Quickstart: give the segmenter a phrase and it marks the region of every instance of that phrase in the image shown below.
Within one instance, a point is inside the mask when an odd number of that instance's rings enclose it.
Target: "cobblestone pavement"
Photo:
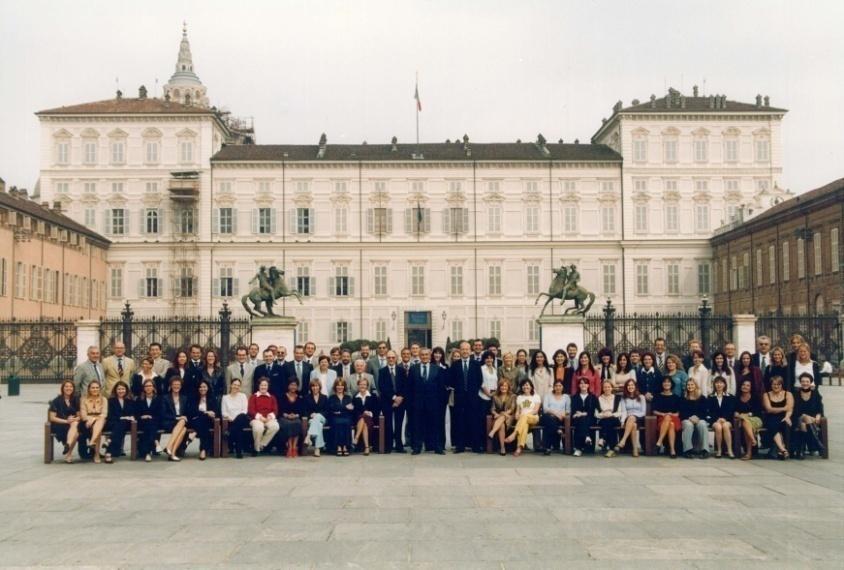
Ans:
[[[293,460],[275,457],[198,461],[195,442],[187,460],[177,464],[158,459],[151,464],[121,459],[112,465],[85,463],[43,465],[42,432],[47,400],[58,391],[53,387],[24,385],[21,397],[2,397],[0,407],[0,567],[239,568],[357,567],[376,568],[532,568],[593,566],[603,568],[841,567],[844,556],[844,413],[844,387],[823,388],[827,414],[832,417],[830,460],[781,461],[695,460],[661,458],[540,456],[529,453],[519,458],[492,455],[307,457]]]

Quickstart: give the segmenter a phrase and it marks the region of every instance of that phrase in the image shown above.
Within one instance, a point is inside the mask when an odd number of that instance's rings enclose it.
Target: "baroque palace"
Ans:
[[[619,100],[588,143],[546,141],[542,135],[505,143],[476,143],[468,137],[439,143],[334,145],[324,133],[313,145],[255,145],[253,126],[211,106],[206,89],[195,73],[187,33],[183,31],[176,69],[159,98],[150,97],[142,86],[136,95],[41,110],[40,196],[78,222],[110,239],[104,302],[112,315],[128,300],[139,317],[160,314],[213,315],[226,299],[237,312],[259,267],[276,265],[303,297],[302,305],[288,299],[278,311],[299,319],[298,337],[325,345],[353,338],[419,340],[431,347],[449,338],[496,337],[511,345],[538,346],[537,295],[549,285],[555,266],[576,264],[583,285],[598,296],[594,311],[609,298],[624,313],[693,310],[719,279],[709,240],[717,227],[738,219],[749,219],[789,196],[779,185],[782,161],[781,122],[786,112],[761,96],[745,104],[720,95],[684,94],[674,90],[626,106]]]

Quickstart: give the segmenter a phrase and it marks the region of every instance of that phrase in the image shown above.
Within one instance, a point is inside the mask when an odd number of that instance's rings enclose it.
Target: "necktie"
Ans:
[[[245,375],[244,363],[243,365],[241,362],[240,367],[240,369],[241,381]]]
[[[427,364],[426,364],[422,366],[423,378],[424,381],[427,381],[428,377],[428,375]]]
[[[93,363],[93,367],[97,378],[97,380],[101,382],[101,378],[100,373],[98,367],[96,363]]]
[[[765,355],[761,355],[760,362],[760,367],[764,373],[766,366],[766,360]]]
[[[296,371],[297,379],[301,381],[302,377],[301,367],[301,363],[297,361],[296,366]]]
[[[658,366],[659,368],[663,368],[663,357],[664,356],[660,355],[658,357]]]
[[[393,388],[394,393],[395,391],[395,372],[394,367],[391,366],[390,369],[391,384]]]
[[[118,362],[118,368],[117,366],[119,376],[123,376],[124,369],[123,366],[123,359],[119,357]]]
[[[463,390],[464,392],[468,391],[467,381],[469,364],[468,361],[464,361],[463,372]]]

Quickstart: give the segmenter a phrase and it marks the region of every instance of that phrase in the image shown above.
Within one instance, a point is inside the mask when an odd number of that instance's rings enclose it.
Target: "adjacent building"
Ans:
[[[714,309],[721,313],[750,313],[760,315],[796,315],[841,313],[844,284],[844,259],[840,245],[840,238],[844,224],[844,177],[781,203],[748,221],[737,221],[718,230],[711,240],[715,273]]]
[[[110,238],[107,297],[112,314],[128,299],[137,314],[214,314],[225,299],[237,309],[259,267],[275,265],[284,271],[288,286],[301,292],[305,303],[286,301],[281,310],[299,319],[299,336],[324,344],[362,337],[443,344],[447,337],[496,336],[509,346],[537,346],[537,295],[548,288],[555,266],[577,264],[583,285],[598,295],[594,311],[609,298],[624,312],[683,311],[695,308],[703,295],[712,295],[713,275],[711,237],[714,228],[736,217],[755,215],[787,195],[778,185],[782,165],[780,124],[785,113],[760,95],[754,104],[674,91],[625,108],[620,102],[589,143],[546,141],[542,134],[525,141],[480,144],[468,136],[439,143],[407,144],[394,139],[385,144],[334,145],[324,133],[314,145],[255,145],[252,127],[209,105],[208,93],[196,74],[184,29],[175,72],[159,100],[140,89],[137,98],[122,97],[37,112],[42,128],[41,193],[79,221]]]

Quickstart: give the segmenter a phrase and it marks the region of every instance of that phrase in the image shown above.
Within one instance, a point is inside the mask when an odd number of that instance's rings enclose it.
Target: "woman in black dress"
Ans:
[[[298,442],[302,432],[301,419],[302,414],[301,405],[301,399],[298,393],[298,381],[296,377],[291,377],[288,382],[286,394],[282,395],[278,402],[279,410],[278,420],[280,428],[279,435],[282,441],[286,441],[286,457],[291,458],[298,457]]]
[[[664,454],[665,448],[663,443],[667,438],[670,456],[673,459],[677,457],[676,444],[677,433],[682,428],[679,416],[682,399],[673,392],[674,382],[670,376],[665,376],[661,383],[662,391],[653,396],[652,405],[652,411],[657,418],[659,433],[656,443],[660,454]]]
[[[165,433],[170,432],[170,438],[164,450],[170,461],[181,461],[178,456],[187,432],[188,413],[186,396],[182,394],[182,379],[178,375],[170,377],[170,384],[169,393],[162,398],[161,428]],[[180,357],[186,354],[181,353]]]
[[[362,438],[364,447],[364,455],[370,455],[370,437],[380,412],[380,405],[377,396],[370,393],[368,380],[363,378],[358,381],[358,391],[353,400],[355,423],[355,430],[352,445],[356,447]]]
[[[708,397],[709,423],[713,429],[715,436],[715,457],[720,459],[724,447],[726,447],[727,454],[731,459],[735,457],[732,444],[732,424],[734,420],[736,404],[734,396],[728,393],[728,387],[727,380],[722,376],[716,376],[713,381],[713,393]]]
[[[109,409],[107,417],[106,429],[110,432],[110,441],[104,459],[105,463],[112,463],[114,458],[123,454],[126,433],[131,430],[131,426],[134,419],[134,402],[128,385],[123,380],[116,382],[108,403]]]
[[[782,460],[788,459],[789,455],[787,438],[792,426],[791,418],[794,407],[794,399],[791,393],[784,389],[784,380],[780,377],[772,377],[771,382],[771,390],[763,395],[762,404],[764,413],[763,420],[769,442],[773,444],[770,448],[769,456],[774,457],[775,453]]]
[[[170,390],[173,378],[179,378],[181,381],[180,388],[184,387],[185,378],[188,372],[188,354],[184,351],[178,351],[172,366],[165,372],[165,388],[168,393]],[[161,395],[164,396],[163,392]]]
[[[226,393],[226,387],[224,373],[220,367],[218,358],[215,351],[209,349],[205,354],[203,360],[202,375],[202,379],[208,383],[215,398],[219,401]]]
[[[770,391],[771,387],[771,380],[774,376],[778,376],[784,379],[789,377],[789,367],[785,352],[781,347],[774,347],[771,352],[771,362],[767,367],[763,376],[763,381],[765,392]],[[761,401],[761,394],[758,396]]]
[[[73,449],[78,441],[79,435],[80,414],[78,400],[75,393],[75,385],[71,380],[62,381],[59,395],[51,401],[49,408],[49,421],[52,425],[52,430],[57,441],[63,444],[63,455],[66,463],[72,463],[72,455]]]
[[[164,378],[155,373],[154,368],[154,360],[150,357],[146,357],[141,360],[141,370],[132,375],[130,388],[132,394],[135,399],[139,398],[143,392],[143,386],[146,380],[152,380],[155,384],[156,392],[160,394],[166,391],[165,388]]]
[[[155,448],[155,443],[158,437],[158,432],[161,415],[161,401],[156,392],[156,386],[154,380],[144,380],[141,396],[135,401],[135,411],[139,434],[138,443],[138,453],[144,457],[146,462],[150,462]]]
[[[799,377],[800,389],[794,394],[794,411],[792,415],[794,427],[792,444],[793,454],[796,459],[803,459],[804,450],[808,446],[810,453],[819,453],[823,451],[823,446],[818,433],[818,428],[824,413],[822,398],[819,392],[813,385],[814,378],[809,374],[803,374]]]
[[[202,379],[197,386],[197,392],[193,397],[189,398],[187,407],[188,427],[196,432],[200,441],[200,449],[199,460],[205,460],[209,454],[213,454],[214,432],[214,421],[221,416],[220,402],[208,382]]]
[[[354,408],[351,397],[346,392],[346,382],[339,378],[334,385],[334,393],[328,398],[328,418],[332,433],[335,448],[337,456],[348,456],[351,443],[351,435],[353,412]]]
[[[578,457],[582,455],[584,450],[594,450],[594,445],[590,436],[590,431],[595,422],[595,412],[598,406],[597,397],[590,392],[590,378],[581,376],[577,381],[578,393],[571,397],[571,409],[572,427],[574,434],[574,448],[573,455]]]

